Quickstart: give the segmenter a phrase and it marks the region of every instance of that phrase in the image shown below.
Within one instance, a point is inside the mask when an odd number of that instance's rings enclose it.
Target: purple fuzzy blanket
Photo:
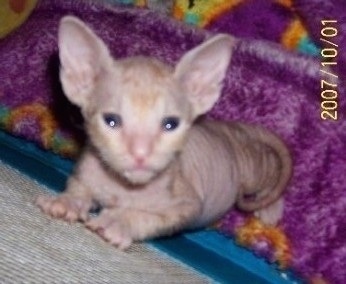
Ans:
[[[337,29],[338,35],[324,38],[336,45],[321,40],[326,48],[336,48],[339,56],[328,59],[337,62],[329,71],[319,63],[327,59],[316,59],[291,52],[271,42],[251,39],[251,35],[239,40],[234,52],[225,83],[222,97],[209,115],[214,117],[229,120],[239,120],[266,126],[280,135],[290,147],[294,160],[294,174],[287,192],[284,217],[278,231],[273,232],[287,239],[285,253],[289,255],[281,264],[294,269],[299,275],[307,279],[322,278],[332,283],[346,284],[346,223],[344,215],[346,211],[346,85],[346,9],[342,1],[296,0],[296,8],[306,21],[316,41],[320,41],[322,25],[320,20],[336,20],[337,22],[327,22],[325,34],[329,35]],[[105,41],[115,56],[120,57],[140,54],[154,56],[172,64],[186,51],[203,41],[211,32],[193,28],[155,14],[150,11],[124,8],[111,8],[76,0],[56,1],[43,0],[29,19],[20,29],[0,42],[0,128],[35,142],[45,148],[69,155],[75,151],[79,135],[77,130],[73,128],[73,109],[62,96],[57,75],[58,68],[57,55],[57,30],[59,19],[65,14],[74,14],[90,24]],[[243,233],[251,218],[232,209],[221,221],[219,227],[223,233],[236,236],[241,242]],[[281,243],[267,237],[264,230],[262,235],[249,244],[257,253],[267,256],[270,261],[279,261],[282,256],[276,253]],[[324,117],[339,115],[337,120],[321,119],[321,92],[325,90],[337,90],[325,92],[325,96],[339,95],[333,102],[323,104],[329,114],[324,113]],[[226,20],[213,22],[212,32],[224,31]],[[320,69],[339,76],[339,82],[332,82],[333,76],[322,73]],[[321,89],[321,78],[330,83],[337,84],[337,89],[324,82]],[[251,24],[250,19],[242,21],[242,25]],[[325,54],[334,53],[329,50]]]

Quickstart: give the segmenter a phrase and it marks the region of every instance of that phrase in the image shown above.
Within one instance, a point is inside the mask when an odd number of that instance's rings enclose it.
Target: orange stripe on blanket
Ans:
[[[12,133],[16,133],[16,128],[20,127],[21,123],[25,123],[26,120],[31,121],[38,121],[40,128],[40,138],[43,148],[50,150],[65,157],[74,158],[81,152],[81,146],[73,137],[69,137],[60,132],[56,119],[48,107],[38,103],[35,103],[30,105],[23,105],[11,110],[6,108],[0,108],[0,114],[3,114],[0,118],[0,126]]]
[[[273,259],[277,261],[280,268],[283,269],[287,268],[292,258],[290,251],[290,247],[288,239],[284,233],[280,228],[266,225],[256,218],[252,217],[247,220],[247,222],[242,226],[236,229],[236,240],[240,245],[248,247],[252,247],[257,243],[265,241],[267,243],[273,248],[274,254]]]
[[[209,24],[221,14],[230,10],[234,7],[245,1],[243,0],[223,0],[201,1],[197,2],[192,8],[188,6],[189,1],[183,0],[176,0],[173,9],[173,15],[175,19],[182,20],[186,20],[190,17],[195,20],[194,24],[201,27],[204,27]]]
[[[297,18],[292,21],[283,34],[281,38],[281,43],[286,47],[290,49],[296,49],[299,44],[302,38],[304,38],[307,34],[307,32],[300,19]]]
[[[12,110],[6,124],[6,128],[9,130],[14,130],[18,124],[31,116],[32,117],[38,119],[39,123],[41,127],[41,140],[44,147],[47,148],[52,144],[53,137],[55,132],[57,128],[57,124],[54,117],[50,111],[47,107],[39,103],[35,103],[31,105],[26,105],[20,106]]]

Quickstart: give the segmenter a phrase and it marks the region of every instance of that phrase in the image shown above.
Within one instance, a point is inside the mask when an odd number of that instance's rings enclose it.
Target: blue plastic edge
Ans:
[[[241,284],[246,283],[263,284],[268,283],[272,284],[305,283],[300,279],[296,277],[291,271],[279,271],[275,264],[269,264],[264,260],[256,256],[250,251],[235,244],[234,240],[224,236],[217,232],[210,230],[202,230],[200,231],[187,233],[151,241],[147,242],[152,246],[160,250],[192,267],[201,273],[206,275],[214,281],[218,283],[226,283]],[[14,137],[0,130],[0,160],[17,169],[31,178],[44,185],[56,192],[60,192],[63,190],[67,176],[71,173],[74,164],[72,160],[65,159],[51,152],[43,150],[32,143],[22,139]]]

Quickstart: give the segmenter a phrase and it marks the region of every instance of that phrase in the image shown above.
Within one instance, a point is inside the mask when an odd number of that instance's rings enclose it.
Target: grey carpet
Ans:
[[[0,284],[21,283],[145,283],[210,283],[210,280],[190,268],[145,244],[136,244],[125,252],[119,251],[79,224],[69,224],[62,221],[52,219],[42,214],[33,202],[38,194],[47,193],[47,189],[13,169],[0,162],[0,278]]]

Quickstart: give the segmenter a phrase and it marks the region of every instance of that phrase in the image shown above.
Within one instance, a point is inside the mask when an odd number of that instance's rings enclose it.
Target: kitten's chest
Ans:
[[[77,173],[81,182],[91,190],[98,201],[104,206],[133,207],[138,209],[157,208],[164,208],[168,203],[171,198],[171,194],[169,188],[170,180],[171,178],[169,174],[164,174],[145,185],[139,186],[134,186],[127,183],[123,180],[113,171],[107,168],[94,153],[87,151],[82,158],[79,163],[78,169]]]

